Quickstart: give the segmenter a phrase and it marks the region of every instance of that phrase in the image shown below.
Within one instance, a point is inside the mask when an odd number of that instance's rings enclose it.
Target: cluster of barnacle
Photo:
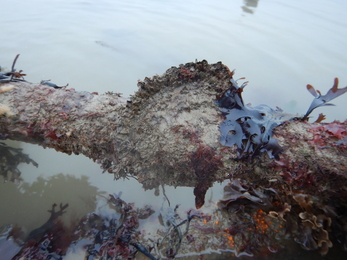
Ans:
[[[56,133],[56,131],[52,126],[52,124],[49,119],[48,121],[44,122],[41,126],[41,130],[46,131],[46,134],[45,132],[44,137],[49,137],[51,139],[55,140],[59,142],[60,140],[61,135]]]
[[[5,143],[0,142],[0,175],[2,175],[4,179],[4,181],[8,181],[8,177],[10,173],[11,175],[11,181],[19,181],[21,173],[18,168],[18,164],[22,163],[32,164],[37,167],[39,165],[26,154],[22,153],[22,149],[20,148],[14,148],[5,144]]]
[[[172,127],[171,130],[172,131],[176,133],[181,133],[182,138],[185,139],[190,139],[188,140],[192,143],[202,143],[202,140],[200,139],[201,135],[201,133],[200,133],[192,128],[193,127],[186,127],[183,125],[176,125]]]
[[[190,68],[190,69],[183,66],[180,66],[179,68],[180,70],[178,76],[179,79],[185,79],[187,80],[192,79],[196,76],[192,73],[196,70],[192,69],[194,68]]]

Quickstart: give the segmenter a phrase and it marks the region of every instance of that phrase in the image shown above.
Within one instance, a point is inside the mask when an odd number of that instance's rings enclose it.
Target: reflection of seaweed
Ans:
[[[60,209],[59,211],[55,211],[55,207],[58,205],[54,203],[51,210],[48,210],[51,214],[49,219],[40,227],[32,231],[31,231],[26,240],[27,241],[31,240],[32,239],[36,239],[53,227],[57,218],[61,216],[65,213],[64,211],[68,206],[68,204],[65,204],[64,207],[61,203],[60,205]]]
[[[8,179],[8,174],[11,173],[11,181],[20,180],[20,177],[21,173],[17,167],[20,163],[25,163],[30,164],[31,162],[34,166],[38,167],[38,164],[34,161],[26,154],[22,153],[22,149],[18,148],[14,148],[9,146],[4,143],[0,142],[0,176],[1,174],[6,182]]]
[[[244,0],[244,6],[241,6],[241,7],[244,12],[253,14],[255,12],[253,11],[258,5],[258,1],[260,0]]]
[[[161,231],[158,230],[162,237],[155,240],[148,238],[149,243],[143,244],[144,234],[138,230],[141,219],[145,219],[151,216],[155,212],[148,206],[141,208],[135,208],[133,203],[127,203],[118,196],[114,195],[110,195],[109,204],[118,213],[116,217],[109,218],[95,213],[89,214],[78,222],[73,223],[70,228],[65,227],[62,222],[56,219],[68,205],[61,206],[61,210],[57,212],[54,211],[55,204],[53,205],[52,214],[49,220],[41,227],[33,231],[35,235],[25,243],[20,251],[13,259],[38,259],[42,260],[55,259],[62,259],[70,246],[86,238],[91,242],[84,246],[86,253],[85,259],[91,260],[98,259],[136,259],[138,251],[149,259],[155,260],[161,257],[172,259],[177,255],[181,247],[194,241],[194,237],[188,234],[191,221],[196,217],[203,218],[203,216],[196,214],[191,214],[191,210],[187,212],[186,218],[181,219],[176,211],[177,207],[164,215],[165,223],[165,230]]]
[[[115,47],[105,42],[101,41],[95,41],[95,43],[99,45],[113,50],[117,51],[119,50]]]
[[[68,204],[64,205],[60,204],[60,211],[55,211],[56,204],[54,203],[52,206],[52,210],[48,210],[51,214],[47,222],[40,227],[32,231],[27,238],[25,243],[20,250],[12,259],[16,260],[23,259],[35,259],[39,260],[58,259],[62,259],[62,255],[64,255],[67,249],[73,240],[73,239],[77,237],[69,233],[62,223],[58,218],[64,214],[64,209],[68,208]]]
[[[119,218],[114,218],[110,219],[95,213],[89,214],[78,221],[72,222],[70,227],[66,227],[58,218],[65,213],[64,211],[68,206],[68,204],[64,205],[60,204],[60,211],[55,211],[56,204],[52,205],[51,215],[47,222],[40,227],[31,232],[19,252],[12,259],[35,259],[39,260],[58,259],[62,259],[71,245],[76,242],[86,238],[93,242],[86,247],[86,259],[118,259],[134,259],[137,252],[141,252],[151,259],[157,259],[151,255],[150,251],[139,242],[137,240],[141,233],[137,230],[139,223],[139,219],[145,219],[155,212],[148,206],[141,209],[135,209],[132,203],[127,203],[116,196],[110,195],[110,202],[115,209],[119,212]],[[9,232],[8,238],[15,238],[14,233],[21,234],[21,229],[15,225]]]

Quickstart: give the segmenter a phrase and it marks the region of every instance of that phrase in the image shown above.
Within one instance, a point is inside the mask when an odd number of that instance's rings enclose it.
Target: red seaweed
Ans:
[[[315,145],[319,148],[323,148],[327,146],[334,146],[343,149],[347,149],[347,120],[343,122],[335,121],[334,121],[330,123],[323,123],[317,126],[316,125],[312,125],[310,131],[312,134],[313,132],[313,138],[308,142]]]
[[[200,145],[196,151],[192,153],[188,156],[190,160],[190,166],[194,172],[196,176],[198,183],[194,190],[195,200],[195,204],[197,209],[201,208],[204,204],[205,195],[207,191],[213,182],[213,178],[214,174],[223,164],[220,157],[217,156],[215,152],[212,148],[205,145]]]

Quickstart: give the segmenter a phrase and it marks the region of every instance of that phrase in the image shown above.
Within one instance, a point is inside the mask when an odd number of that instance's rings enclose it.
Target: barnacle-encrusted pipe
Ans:
[[[147,78],[138,83],[139,89],[130,99],[125,99],[118,94],[108,93],[104,94],[90,93],[67,88],[57,89],[46,85],[34,84],[22,81],[1,85],[14,88],[0,94],[0,103],[10,108],[9,114],[0,116],[0,132],[2,137],[38,144],[44,147],[49,147],[65,153],[83,154],[101,164],[104,169],[115,174],[116,178],[134,175],[147,188],[154,188],[161,184],[188,186],[197,187],[197,192],[202,193],[216,180],[222,180],[227,176],[246,175],[255,182],[267,183],[271,180],[281,180],[279,167],[268,167],[275,160],[262,153],[256,154],[261,160],[255,165],[253,161],[233,160],[239,158],[239,146],[225,147],[220,142],[220,125],[225,119],[216,101],[218,97],[222,96],[233,86],[232,73],[223,63],[208,64],[205,60],[169,68],[164,75]],[[298,121],[288,121],[274,129],[270,126],[272,136],[277,139],[283,151],[278,158],[287,158],[292,162],[301,163],[309,168],[315,168],[314,161],[329,172],[346,172],[347,167],[346,156],[346,143],[344,129],[339,136],[317,137],[315,129],[309,123]],[[245,108],[243,112],[256,114],[255,109]],[[321,149],[322,142],[328,149]],[[335,123],[342,128],[344,123]]]

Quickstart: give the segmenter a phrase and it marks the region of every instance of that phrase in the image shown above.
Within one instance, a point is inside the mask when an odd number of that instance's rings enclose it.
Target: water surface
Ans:
[[[26,1],[3,1],[0,20],[2,31],[0,38],[0,66],[9,69],[16,54],[21,54],[16,67],[26,72],[28,81],[33,82],[50,79],[58,85],[68,84],[77,90],[95,91],[102,93],[109,91],[119,92],[128,97],[137,90],[137,80],[164,73],[166,69],[183,63],[205,59],[211,63],[221,61],[232,69],[236,69],[236,77],[246,77],[250,82],[244,93],[244,100],[255,105],[265,103],[272,107],[278,106],[288,112],[304,114],[312,99],[305,87],[308,83],[325,92],[332,86],[334,77],[338,77],[342,88],[347,85],[346,67],[347,63],[347,3],[342,0],[331,1],[325,0],[290,1],[282,0],[185,1],[181,0],[169,1],[152,0],[144,1],[93,0],[81,1],[42,0]],[[70,210],[64,217],[66,221],[73,217],[79,217],[94,210],[103,210],[106,194],[122,192],[122,199],[128,202],[135,202],[137,206],[152,204],[158,209],[162,206],[164,199],[162,192],[156,197],[153,191],[144,191],[135,180],[113,181],[113,175],[103,174],[98,165],[81,156],[70,156],[27,144],[11,143],[21,148],[40,164],[38,168],[25,165],[21,166],[23,182],[19,184],[1,183],[0,225],[17,224],[31,230],[45,222],[52,201],[70,203]],[[194,205],[192,189],[166,187],[166,194],[173,205],[181,204],[182,211]],[[319,109],[312,114],[315,118],[321,111],[326,114],[329,121],[346,119],[346,96],[333,101],[338,106]],[[221,184],[207,194],[213,202],[222,196]]]

